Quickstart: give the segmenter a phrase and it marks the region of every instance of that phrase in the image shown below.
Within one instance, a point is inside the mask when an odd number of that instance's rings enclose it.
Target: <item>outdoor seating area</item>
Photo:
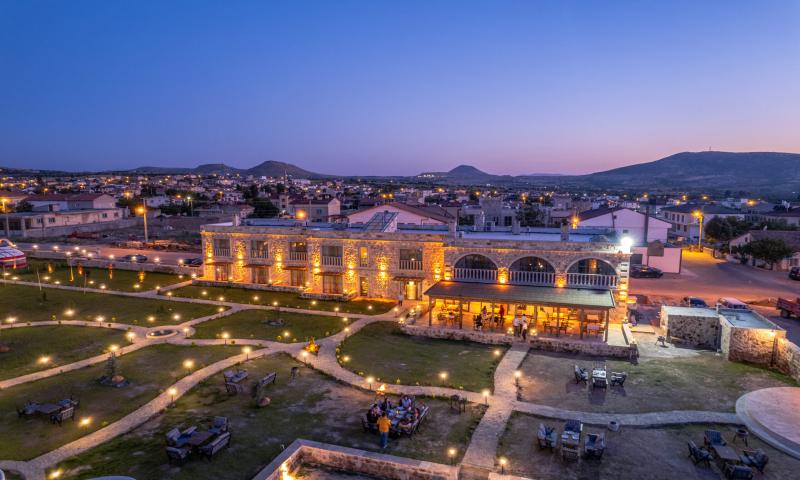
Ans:
[[[744,449],[740,455],[724,438],[721,432],[717,430],[704,430],[703,447],[699,447],[692,441],[688,441],[689,455],[695,465],[704,464],[710,468],[712,459],[727,479],[752,479],[754,475],[754,469],[763,474],[769,459],[768,455],[761,449]]]
[[[395,405],[387,396],[379,393],[375,402],[362,417],[362,425],[365,432],[378,432],[378,419],[385,413],[391,422],[389,436],[393,438],[404,436],[411,437],[416,433],[427,416],[429,408],[413,396],[403,394]]]
[[[61,426],[64,420],[70,419],[74,421],[74,417],[75,411],[79,405],[79,401],[71,397],[57,402],[47,402],[41,403],[29,401],[21,407],[17,407],[17,413],[19,418],[26,418],[40,416],[48,419],[54,424]]]
[[[181,464],[193,455],[201,455],[209,459],[213,457],[223,449],[229,445],[231,438],[231,433],[228,426],[228,418],[220,416],[213,418],[212,426],[208,430],[200,431],[197,426],[192,426],[182,430],[174,428],[166,433],[166,452],[169,463],[177,462]]]
[[[557,448],[562,460],[580,460],[581,454],[585,458],[602,458],[606,448],[605,434],[601,432],[583,434],[584,426],[579,420],[571,419],[566,421],[560,435],[555,428],[549,426],[544,423],[539,423],[536,436],[539,450],[548,449],[555,452]]]
[[[248,376],[247,370],[236,368],[238,369],[225,371],[223,373],[225,387],[229,395],[235,395],[244,391],[244,381]]]

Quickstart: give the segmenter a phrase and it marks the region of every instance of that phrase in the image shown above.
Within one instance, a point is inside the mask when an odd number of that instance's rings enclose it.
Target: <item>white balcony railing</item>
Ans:
[[[517,285],[547,285],[551,286],[555,284],[555,272],[521,271],[512,271],[509,272],[509,283]]]
[[[458,281],[474,282],[489,283],[493,283],[497,281],[497,269],[481,269],[459,268],[454,268],[454,279]]]
[[[613,288],[617,286],[620,278],[616,275],[589,274],[575,273],[567,273],[567,286],[602,288]]]
[[[418,260],[399,260],[399,270],[405,270],[422,271],[422,261]]]
[[[213,249],[213,253],[215,257],[229,257],[231,256],[231,252],[230,248],[226,248],[216,247]]]
[[[291,262],[307,262],[308,255],[307,252],[295,251],[290,251],[288,255],[288,260]]]
[[[265,259],[269,258],[268,252],[265,248],[264,250],[251,250],[250,252],[250,256],[251,258],[260,259]]]
[[[343,261],[342,257],[336,256],[321,256],[322,266],[333,266],[340,267],[343,265]]]

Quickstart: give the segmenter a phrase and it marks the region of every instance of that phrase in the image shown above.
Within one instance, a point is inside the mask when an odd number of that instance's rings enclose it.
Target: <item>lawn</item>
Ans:
[[[359,418],[374,400],[373,394],[341,384],[313,370],[302,368],[299,378],[289,381],[290,368],[301,365],[283,354],[247,362],[245,366],[253,378],[259,378],[269,372],[278,372],[277,385],[267,387],[271,402],[267,408],[257,409],[249,395],[228,396],[218,381],[204,382],[179,400],[176,408],[169,410],[126,435],[69,460],[59,466],[65,479],[86,479],[104,475],[129,475],[139,480],[182,479],[249,479],[296,439],[301,438],[374,451],[378,451],[378,439],[375,434],[363,432]],[[459,415],[450,411],[445,400],[419,399],[431,408],[428,418],[414,438],[391,439],[386,454],[447,463],[447,448],[456,448],[460,459],[466,449],[473,430],[483,413],[483,406],[470,404],[467,413]],[[198,425],[205,430],[214,415],[228,416],[233,439],[230,447],[219,454],[210,462],[200,458],[192,458],[182,466],[168,465],[164,449],[164,433],[176,426]]]
[[[273,305],[275,301],[282,307],[286,307],[333,312],[338,308],[341,314],[361,314],[374,315],[384,313],[394,307],[395,302],[383,300],[356,300],[345,302],[307,299],[301,298],[296,293],[286,292],[279,292],[230,287],[208,287],[192,285],[170,291],[175,296],[216,300],[221,298],[225,301],[239,303],[263,305]]]
[[[497,454],[507,458],[507,472],[516,475],[545,480],[614,479],[636,479],[671,480],[676,478],[717,480],[723,478],[715,464],[710,469],[704,465],[695,466],[687,456],[687,442],[691,440],[702,446],[704,429],[720,430],[728,443],[737,453],[741,453],[742,443],[731,444],[736,427],[721,425],[692,425],[652,428],[623,428],[616,432],[608,431],[605,427],[585,425],[584,432],[594,433],[603,432],[606,436],[606,450],[601,460],[583,459],[578,462],[562,462],[558,451],[540,450],[537,445],[537,429],[540,422],[563,431],[563,421],[545,419],[514,412],[500,441]],[[749,441],[749,448],[762,448],[771,458],[763,476],[756,472],[756,478],[771,479],[796,478],[798,461],[772,448],[751,435]]]
[[[288,342],[308,341],[309,337],[320,338],[334,334],[342,329],[346,324],[341,317],[318,315],[313,315],[280,311],[246,310],[195,325],[196,332],[193,338],[221,338],[222,333],[228,333],[231,339],[258,339]],[[283,325],[273,325],[266,323],[277,319],[281,321]]]
[[[31,259],[29,263],[29,268],[13,272],[13,275],[24,281],[37,282],[93,288],[105,288],[118,291],[143,291],[152,290],[159,286],[165,286],[188,280],[189,276],[164,273],[144,272],[144,280],[140,279],[140,271],[114,268],[110,279],[108,268],[82,268],[83,275],[79,274],[77,262],[73,261],[72,274],[66,261],[51,261],[53,272],[49,273],[47,267],[48,261]]]
[[[0,459],[26,460],[45,453],[115,421],[144,404],[189,372],[182,364],[186,359],[194,360],[194,370],[241,352],[238,347],[184,347],[169,345],[156,345],[119,357],[119,372],[131,381],[131,385],[121,388],[102,386],[95,381],[105,373],[105,363],[9,388],[0,395],[0,430],[5,441],[0,442]],[[55,402],[71,396],[80,401],[75,422],[67,421],[60,427],[43,417],[19,419],[15,409],[30,400],[40,403]],[[89,426],[81,426],[79,420],[85,417],[92,418]],[[221,379],[213,379],[211,383],[221,383]]]
[[[0,330],[0,344],[8,347],[10,351],[0,352],[0,380],[13,378],[37,371],[71,363],[103,353],[111,344],[124,345],[128,343],[125,338],[125,332],[113,329],[55,325],[53,326],[27,327]]]
[[[39,289],[31,286],[0,284],[0,312],[4,315],[0,320],[7,322],[9,318],[14,318],[17,325],[29,322],[56,320],[88,320],[95,321],[100,317],[105,321],[150,326],[176,324],[192,319],[216,313],[221,306],[141,298],[99,293],[88,293],[48,288]]]
[[[403,334],[395,322],[376,322],[365,327],[344,341],[339,354],[340,361],[344,367],[365,376],[373,376],[381,382],[422,385],[445,386],[473,391],[493,388],[494,371],[506,348],[470,342],[445,340]],[[446,379],[440,376],[446,371]]]
[[[623,388],[593,389],[583,384],[575,384],[573,372],[575,363],[590,368],[598,359],[535,351],[531,350],[521,366],[522,373],[520,395],[525,401],[574,410],[616,413],[633,413],[654,411],[689,410],[733,411],[737,399],[743,394],[756,389],[797,384],[791,378],[776,372],[746,364],[729,362],[712,352],[697,352],[691,356],[671,358],[642,358],[637,366],[626,361],[608,359],[607,363],[609,371],[626,371],[628,376]]]

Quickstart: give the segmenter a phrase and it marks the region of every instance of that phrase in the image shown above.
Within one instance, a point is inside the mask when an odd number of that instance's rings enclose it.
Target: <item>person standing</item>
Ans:
[[[515,337],[519,336],[520,332],[520,319],[516,314],[513,319],[512,323],[514,334]]]
[[[404,299],[404,296],[402,291],[400,291],[400,292],[398,295],[398,306],[402,308]]]
[[[528,330],[529,326],[528,322],[527,317],[523,314],[521,321],[521,335],[523,340],[527,339]]]
[[[380,438],[380,445],[381,449],[385,449],[388,444],[388,439],[391,422],[388,417],[387,413],[384,412],[377,422],[378,429]]]

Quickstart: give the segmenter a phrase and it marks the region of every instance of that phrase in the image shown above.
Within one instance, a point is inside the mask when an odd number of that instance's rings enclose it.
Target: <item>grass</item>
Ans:
[[[578,462],[562,461],[558,452],[538,449],[536,436],[539,422],[562,431],[564,422],[550,419],[544,419],[521,413],[513,413],[498,447],[498,455],[508,458],[507,473],[546,480],[612,479],[700,479],[717,480],[723,477],[713,461],[711,468],[701,465],[695,466],[687,456],[687,442],[691,440],[702,445],[704,429],[720,430],[730,446],[740,454],[743,444],[731,444],[736,427],[724,425],[688,425],[653,428],[623,428],[617,432],[608,431],[604,426],[584,425],[584,432],[594,433],[603,432],[606,436],[606,450],[601,460],[583,459]],[[764,475],[756,474],[759,479],[778,479],[795,478],[798,461],[778,451],[751,435],[749,441],[749,448],[762,448],[770,458]]]
[[[278,373],[277,385],[267,387],[271,403],[267,408],[257,409],[249,395],[227,396],[219,381],[204,382],[179,400],[177,406],[122,437],[88,451],[59,465],[65,479],[86,479],[104,475],[128,475],[140,480],[183,479],[250,479],[295,439],[301,438],[374,451],[378,450],[378,435],[362,431],[360,417],[374,400],[373,394],[341,384],[313,370],[301,368],[300,376],[292,382],[288,380],[291,367],[301,365],[284,354],[246,362],[246,367],[254,379],[273,371]],[[445,400],[419,399],[431,407],[430,416],[413,438],[392,439],[385,453],[438,462],[447,462],[447,448],[457,448],[459,459],[466,450],[472,432],[484,412],[481,405],[470,405],[466,414],[451,413]],[[207,428],[214,415],[228,416],[231,427],[233,443],[210,462],[196,457],[181,466],[168,466],[164,450],[164,433],[176,426],[199,425],[201,429]]]
[[[109,290],[130,292],[152,290],[159,286],[165,286],[188,280],[188,276],[164,273],[144,272],[144,279],[140,281],[140,271],[113,268],[112,278],[109,278],[109,270],[105,268],[83,268],[84,275],[79,275],[77,262],[73,263],[71,277],[70,268],[66,262],[53,260],[49,262],[53,267],[53,272],[49,273],[47,267],[48,262],[41,260],[29,260],[29,268],[11,274],[24,281],[46,283],[80,287],[97,288],[104,287]],[[37,278],[37,268],[39,273]],[[139,285],[138,289],[135,285]]]
[[[473,391],[492,389],[494,371],[506,348],[470,342],[435,339],[407,335],[401,332],[395,322],[378,322],[367,326],[343,341],[339,355],[340,362],[347,368],[362,375],[376,377],[378,382],[397,383],[416,385],[445,386]],[[442,371],[447,373],[446,380],[441,378]]]
[[[375,315],[387,312],[394,307],[395,302],[384,300],[356,300],[345,302],[307,299],[301,298],[295,293],[258,290],[234,287],[207,287],[194,285],[176,289],[171,291],[174,296],[178,296],[216,300],[222,297],[225,301],[238,303],[262,305],[272,305],[275,301],[282,307],[286,307],[302,309],[327,311],[332,312],[338,308],[341,314],[358,314]]]
[[[641,359],[637,366],[625,361],[608,359],[607,363],[609,371],[626,371],[628,376],[623,388],[593,389],[583,384],[575,384],[573,373],[575,363],[589,368],[598,359],[542,352],[532,350],[523,362],[520,396],[525,401],[573,410],[615,413],[634,413],[656,411],[685,410],[734,411],[736,400],[743,394],[756,389],[797,384],[790,377],[755,366],[728,361],[712,352],[697,352],[691,356],[662,359]]]
[[[13,317],[18,325],[28,322],[59,320],[85,320],[96,321],[99,315],[106,321],[146,326],[167,325],[184,322],[191,319],[209,315],[217,312],[219,307],[212,305],[141,298],[99,293],[88,293],[50,288],[39,289],[31,286],[0,284],[0,312],[5,315],[0,320],[5,321]],[[72,315],[67,314],[72,310]]]
[[[182,362],[187,359],[194,359],[196,369],[240,352],[239,347],[182,347],[170,345],[156,345],[119,357],[119,372],[131,381],[131,385],[123,388],[116,388],[99,385],[95,380],[105,373],[105,363],[6,389],[0,397],[0,430],[5,441],[0,442],[0,459],[27,460],[52,450],[117,420],[143,405],[187,373]],[[71,395],[80,401],[75,422],[67,421],[61,427],[51,424],[48,418],[36,417],[22,419],[17,417],[16,408],[29,400],[41,403],[59,401]],[[91,417],[91,425],[80,427],[79,418]]]
[[[0,330],[0,344],[9,347],[9,351],[0,353],[0,380],[13,378],[37,371],[71,363],[103,353],[112,344],[123,345],[127,343],[124,332],[112,329],[69,326],[43,326],[39,327],[17,328]],[[47,362],[40,361],[44,357],[48,358]]]
[[[196,332],[193,338],[220,338],[223,332],[228,333],[232,339],[252,339],[275,340],[283,342],[290,342],[307,341],[309,337],[320,338],[331,335],[341,330],[346,324],[343,319],[335,316],[313,315],[280,311],[282,312],[259,310],[246,310],[195,325]],[[266,322],[278,318],[283,321],[284,325],[271,325]]]

